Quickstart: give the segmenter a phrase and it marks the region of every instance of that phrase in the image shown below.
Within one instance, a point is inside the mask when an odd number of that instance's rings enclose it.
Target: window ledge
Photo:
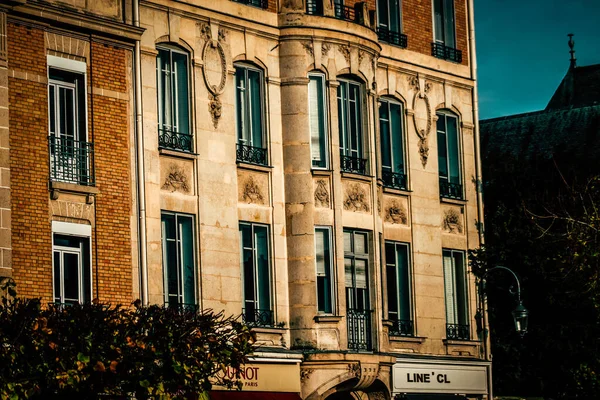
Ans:
[[[373,178],[373,176],[369,175],[365,175],[354,173],[341,171],[341,175],[343,178],[347,178],[364,181],[365,182],[371,182]]]
[[[94,186],[87,186],[70,183],[54,181],[50,181],[49,187],[52,192],[65,192],[85,194],[92,195],[99,193],[99,189]]]
[[[444,197],[440,197],[440,201],[443,203],[447,203],[459,205],[465,205],[467,202],[467,200],[461,199],[457,199]]]
[[[275,334],[279,334],[283,333],[286,329],[285,327],[250,327],[250,330],[257,333]]]
[[[159,148],[159,154],[169,156],[186,159],[196,159],[198,154],[189,152],[174,150],[163,148]]]
[[[443,339],[444,344],[448,346],[457,346],[455,345],[462,346],[467,346],[476,347],[482,344],[479,340],[465,340],[447,339]]]
[[[413,343],[422,344],[426,339],[425,337],[411,336],[397,336],[390,334],[389,333],[389,338],[390,342],[396,342]]]
[[[268,172],[272,170],[273,168],[272,166],[258,165],[244,162],[236,161],[236,163],[239,169],[240,168],[247,169],[257,171]]]
[[[332,174],[332,170],[328,169],[322,169],[312,168],[311,171],[313,176],[329,176]]]
[[[320,323],[337,323],[342,320],[343,316],[331,315],[316,315],[314,318],[315,322]]]
[[[409,196],[412,192],[411,190],[405,189],[405,190],[388,187],[384,185],[382,185],[384,194],[385,193],[395,194],[398,195]]]

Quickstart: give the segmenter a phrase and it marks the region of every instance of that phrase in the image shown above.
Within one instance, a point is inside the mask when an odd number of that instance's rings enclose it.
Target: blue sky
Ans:
[[[480,119],[484,119],[544,109],[547,103],[567,71],[569,66],[568,32],[574,34],[577,65],[581,66],[600,63],[600,0],[475,0],[475,5]]]

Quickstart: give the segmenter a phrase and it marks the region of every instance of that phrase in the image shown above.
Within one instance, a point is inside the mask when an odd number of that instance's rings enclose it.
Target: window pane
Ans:
[[[186,304],[196,304],[196,294],[195,296],[196,286],[194,255],[193,228],[193,218],[181,216],[178,218],[180,226],[181,261],[183,273],[183,302]]]
[[[60,275],[61,265],[61,253],[57,251],[54,251],[54,263],[53,267],[54,281],[54,302],[62,302],[61,297],[61,279]]]
[[[358,288],[366,289],[367,287],[366,265],[367,266],[366,260],[359,259],[355,259],[355,277],[356,283],[355,287]]]
[[[405,320],[411,320],[411,313],[410,290],[411,285],[408,262],[408,248],[404,245],[398,244],[396,247],[397,261],[398,279],[399,301],[399,307],[400,319]]]
[[[248,133],[248,128],[246,125],[247,114],[246,105],[246,85],[245,74],[246,70],[242,68],[236,68],[236,108],[237,126],[238,138],[243,143],[250,144]]]
[[[311,75],[309,85],[309,114],[311,138],[311,151],[313,166],[322,168],[326,167],[326,131],[324,109],[324,93],[323,86],[324,84],[323,77],[318,75]]]
[[[361,125],[359,104],[358,93],[358,87],[355,85],[350,85],[350,104],[349,127],[350,143],[351,157],[361,157],[361,138],[360,133]]]
[[[390,31],[399,33],[401,31],[400,26],[401,26],[400,17],[400,0],[389,0],[389,27]]]
[[[163,237],[167,239],[171,239],[174,240],[176,239],[175,216],[176,215],[168,214],[162,214],[161,219],[162,219],[163,231]]]
[[[352,266],[352,259],[348,258],[344,258],[345,278],[345,286],[348,287],[354,287],[353,275]]]
[[[179,304],[179,276],[177,252],[177,242],[174,240],[168,240],[165,245],[166,253],[164,256],[166,261],[167,289],[167,301],[171,307]]]
[[[449,172],[448,170],[449,181],[452,183],[460,183],[459,148],[457,126],[457,119],[453,117],[446,116],[447,128],[447,132],[446,136],[448,143],[447,142],[448,150],[448,158]]]
[[[446,46],[454,48],[455,47],[455,33],[454,10],[453,6],[454,0],[444,0],[444,41]]]
[[[455,251],[457,252],[453,252],[453,256],[455,268],[456,294],[456,307],[458,323],[465,325],[468,324],[467,292],[466,281],[466,272],[464,268],[464,256],[462,252]]]
[[[398,308],[397,285],[397,276],[395,251],[395,247],[393,243],[385,243],[386,257],[386,265],[387,285],[388,307],[388,318],[392,320],[398,320]]]
[[[458,324],[456,313],[456,309],[454,275],[453,259],[450,251],[443,251],[443,257],[444,282],[445,292],[446,314],[446,319],[448,324]]]
[[[388,0],[378,0],[378,2],[377,6],[379,26],[386,28],[390,27],[389,26],[389,22],[388,7],[387,2],[388,4]]]
[[[91,284],[91,262],[90,247],[89,238],[80,238],[80,246],[82,255],[81,266],[81,270],[82,282],[81,280],[83,298],[81,299],[83,303],[88,303],[92,301]]]
[[[366,254],[368,253],[368,249],[367,236],[365,233],[355,233],[354,236],[354,253],[357,254]]]
[[[255,234],[257,274],[257,283],[259,308],[263,310],[271,310],[270,301],[270,286],[268,242],[268,232],[266,227],[259,226],[255,226]]]
[[[390,134],[389,107],[389,103],[385,102],[381,102],[379,109],[380,124],[381,144],[381,149],[382,169],[385,171],[391,171],[392,169],[391,147]]]
[[[352,252],[352,233],[350,232],[344,231],[344,251],[347,252]]]
[[[317,284],[318,306],[318,311],[328,313],[332,313],[332,303],[331,299],[332,295],[331,280],[331,257],[329,239],[329,229],[316,229],[315,232],[316,257],[317,263]]]
[[[253,147],[263,147],[262,133],[262,113],[261,90],[261,72],[254,70],[248,70],[249,105],[250,116],[252,133],[251,138]]]
[[[448,162],[447,147],[445,129],[445,122],[442,130],[440,130],[440,120],[445,121],[445,115],[438,115],[438,130],[437,134],[438,148],[438,156],[439,172],[439,176],[443,178],[448,178]]]
[[[56,115],[55,100],[56,102],[55,95],[55,91],[56,89],[54,85],[50,84],[49,87],[49,130],[51,135],[56,133]]]
[[[444,0],[434,0],[433,4],[434,8],[434,37],[436,42],[444,43],[444,20],[443,9],[444,11],[443,4]]]
[[[325,240],[326,242],[325,234],[326,236],[326,231],[319,229],[315,229],[315,248],[316,268],[318,276],[325,276],[326,272],[325,247],[326,245]]]
[[[158,91],[159,121],[159,129],[171,130],[173,129],[171,108],[173,103],[171,83],[171,62],[170,51],[162,49],[158,49],[157,68]]]
[[[63,262],[64,290],[64,303],[80,302],[79,270],[80,264],[79,266],[80,259],[78,254],[63,252]]]
[[[187,59],[187,55],[176,52],[172,52],[173,62],[174,77],[173,81],[175,102],[174,102],[176,118],[174,122],[176,132],[189,134],[189,109],[188,105],[189,99]]]
[[[349,155],[348,149],[347,128],[347,82],[340,82],[340,85],[337,90],[338,104],[338,124],[340,140],[340,151],[341,155]]]
[[[392,156],[393,154],[392,169],[394,173],[404,173],[403,148],[403,139],[402,108],[400,104],[394,103],[390,103],[390,117],[392,133]]]

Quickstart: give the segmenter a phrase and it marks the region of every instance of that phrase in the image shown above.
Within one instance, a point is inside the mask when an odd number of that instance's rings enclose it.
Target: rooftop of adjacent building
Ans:
[[[581,160],[592,160],[600,156],[600,64],[585,66],[577,66],[573,47],[574,43],[570,39],[569,44],[571,56],[569,69],[544,110],[489,119],[480,121],[482,152],[484,156],[491,154],[510,154],[516,157],[525,159],[558,157],[564,155]]]

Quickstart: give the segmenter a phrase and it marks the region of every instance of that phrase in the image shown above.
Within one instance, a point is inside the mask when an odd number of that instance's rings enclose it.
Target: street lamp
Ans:
[[[517,297],[518,305],[512,312],[516,331],[522,338],[527,331],[528,327],[528,318],[529,312],[524,306],[521,299],[521,295],[520,282],[516,274],[510,269],[506,267],[500,266],[496,266],[486,271],[486,273],[481,277],[480,282],[480,292],[481,296],[484,296],[485,280],[488,274],[493,271],[498,270],[504,270],[509,272],[514,278],[517,284]],[[480,318],[483,316],[478,312]],[[483,329],[486,327],[482,327]]]

